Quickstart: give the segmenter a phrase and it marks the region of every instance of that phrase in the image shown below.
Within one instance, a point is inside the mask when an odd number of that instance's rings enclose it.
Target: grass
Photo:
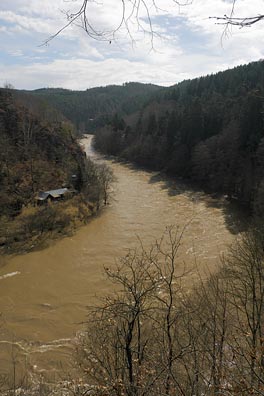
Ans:
[[[19,215],[12,219],[6,216],[0,217],[0,253],[5,254],[16,254],[30,251],[45,247],[49,244],[50,241],[67,235],[71,235],[75,230],[83,224],[86,224],[91,216],[95,213],[95,208],[93,204],[85,202],[81,194],[68,200],[46,204],[42,206],[29,206],[23,209]]]

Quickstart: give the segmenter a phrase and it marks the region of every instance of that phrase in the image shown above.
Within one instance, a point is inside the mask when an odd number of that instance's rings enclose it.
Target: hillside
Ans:
[[[162,88],[151,84],[127,83],[121,86],[111,86],[88,89],[85,91],[72,91],[60,88],[56,89],[50,88],[45,88],[27,92],[34,96],[44,100],[60,112],[75,125],[78,130],[83,131],[93,131],[94,129],[103,125],[111,118],[113,114],[117,112],[123,115],[129,114],[141,108],[151,96]]]
[[[55,188],[59,185],[67,184],[69,178],[72,173],[77,173],[78,167],[78,163],[77,158],[80,154],[80,150],[73,133],[71,125],[67,122],[41,121],[36,114],[29,112],[26,108],[19,106],[11,93],[1,89],[0,94],[0,112],[1,134],[0,155],[1,177],[1,187],[0,212],[10,214],[20,210],[22,206],[31,202],[34,195],[38,190]]]
[[[263,161],[264,139],[263,110],[264,86],[264,62],[260,61],[212,75],[182,82],[172,87],[158,92],[152,100],[138,112],[123,119],[114,117],[108,127],[96,132],[96,148],[108,154],[114,154],[156,170],[162,170],[179,177],[187,178],[203,187],[208,191],[225,194],[258,213],[262,212],[264,184],[264,165]]]
[[[102,201],[106,202],[107,196],[106,188],[102,184],[107,171],[95,166],[92,162],[87,160],[77,140],[72,124],[49,106],[17,92],[1,89],[0,94],[0,182],[1,186],[0,197],[0,251],[6,253],[18,252],[31,249],[54,234],[62,234],[74,228],[78,223],[86,220],[94,210],[98,210]],[[43,191],[57,190],[62,188],[67,191],[61,200],[40,206],[37,197],[41,195]]]

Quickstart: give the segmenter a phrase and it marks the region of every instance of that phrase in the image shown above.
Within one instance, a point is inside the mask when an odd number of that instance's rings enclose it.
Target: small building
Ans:
[[[39,192],[37,197],[36,198],[38,202],[38,203],[42,203],[50,201],[56,201],[62,199],[66,196],[70,194],[72,192],[67,188],[59,188],[61,189],[56,189],[52,190],[44,191]]]

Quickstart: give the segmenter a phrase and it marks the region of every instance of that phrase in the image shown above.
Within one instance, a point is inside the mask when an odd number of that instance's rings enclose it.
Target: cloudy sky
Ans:
[[[147,11],[142,4],[137,15],[132,15],[127,24],[128,32],[124,24],[117,33],[114,41],[107,35],[105,41],[95,40],[87,36],[80,27],[81,21],[66,29],[46,45],[42,45],[49,37],[63,27],[67,21],[65,13],[75,13],[79,8],[83,0],[0,0],[0,87],[7,82],[20,89],[33,89],[41,87],[61,87],[84,90],[91,87],[135,81],[165,85],[172,85],[184,79],[208,74],[264,58],[264,21],[250,28],[238,29],[233,28],[232,34],[222,37],[223,27],[216,24],[209,16],[222,16],[231,12],[231,0],[193,0],[191,5],[179,8],[173,0],[156,0],[156,9],[152,6],[153,0],[146,0],[152,25],[153,37],[150,33]],[[112,32],[119,24],[122,13],[121,0],[102,0],[88,2],[87,13],[91,25],[98,32]],[[264,12],[264,0],[237,0],[235,16],[252,16]],[[126,0],[128,5],[125,16],[131,15],[130,0]]]

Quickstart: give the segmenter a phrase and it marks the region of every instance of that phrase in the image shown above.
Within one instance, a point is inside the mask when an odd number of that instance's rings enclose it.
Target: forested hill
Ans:
[[[7,90],[0,89],[0,182],[1,186],[0,197],[0,221],[2,216],[13,217],[20,213],[23,206],[34,203],[35,197],[38,191],[64,187],[70,185],[72,173],[78,174],[81,160],[83,155],[74,135],[72,126],[69,122],[52,119],[53,111],[49,109],[46,120],[44,111],[41,120],[37,114],[18,104],[16,96]]]
[[[30,91],[30,94],[45,100],[51,105],[58,110],[68,119],[73,122],[77,129],[82,132],[87,131],[92,131],[96,128],[105,124],[117,112],[123,115],[123,116],[134,112],[140,108],[148,101],[152,94],[160,90],[162,88],[153,84],[127,83],[121,86],[111,85],[111,86],[88,89],[85,91],[74,91],[58,88],[59,89],[49,88],[38,89],[34,91]]]
[[[117,155],[151,168],[166,171],[172,174],[186,178],[198,183],[207,190],[226,194],[258,212],[263,212],[264,184],[264,136],[263,113],[264,83],[264,62],[260,61],[212,75],[183,82],[157,93],[155,99],[135,114],[124,119],[115,116],[109,126],[96,132],[96,147],[105,153]]]

